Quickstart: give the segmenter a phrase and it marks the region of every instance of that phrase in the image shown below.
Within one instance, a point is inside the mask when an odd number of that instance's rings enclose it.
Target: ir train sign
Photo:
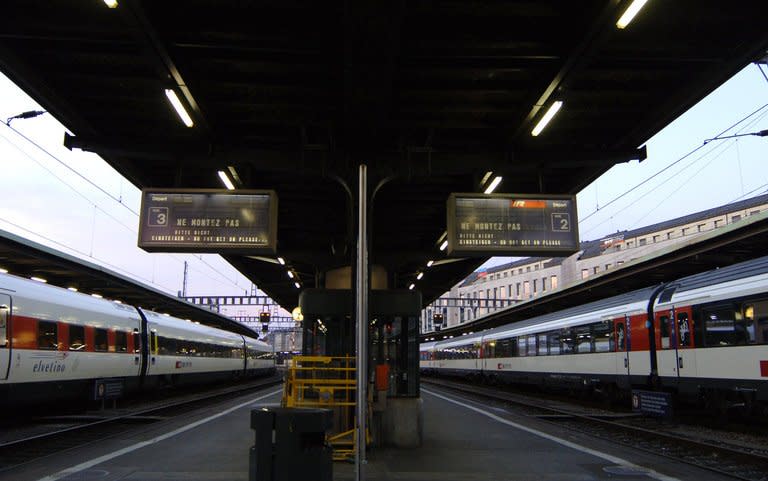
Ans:
[[[233,191],[214,189],[180,190],[174,189],[144,189],[142,195],[138,247],[151,252],[267,253],[274,253],[276,248],[277,216],[277,197],[274,191],[239,190]]]
[[[447,204],[448,255],[467,256],[566,256],[578,251],[579,245],[577,209],[575,196],[563,195],[488,194],[466,193],[454,193],[449,196]]]

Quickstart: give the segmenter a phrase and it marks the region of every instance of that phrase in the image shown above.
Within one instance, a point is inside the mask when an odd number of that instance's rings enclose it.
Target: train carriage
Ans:
[[[768,408],[768,256],[583,305],[521,321],[480,333],[436,342],[423,350],[422,358],[440,359],[429,366],[432,372],[547,386],[559,388],[594,390],[625,394],[632,388],[662,389],[689,400],[705,402],[723,409],[734,406]]]
[[[6,274],[0,274],[0,406],[48,403],[63,400],[86,400],[92,397],[98,380],[109,379],[121,384],[123,392],[156,388],[164,385],[230,379],[248,375],[260,375],[274,372],[274,357],[269,346],[260,341],[197,323]]]

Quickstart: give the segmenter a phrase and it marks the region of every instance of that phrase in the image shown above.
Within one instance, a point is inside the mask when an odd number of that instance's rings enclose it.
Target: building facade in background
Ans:
[[[426,333],[470,322],[503,308],[541,296],[607,271],[619,268],[625,263],[662,249],[667,249],[700,235],[738,222],[768,209],[768,194],[759,196],[634,230],[618,232],[600,239],[580,243],[580,251],[568,257],[530,257],[475,272],[443,295],[422,311],[421,322],[421,332]],[[438,322],[442,320],[442,324],[436,327],[436,313]]]

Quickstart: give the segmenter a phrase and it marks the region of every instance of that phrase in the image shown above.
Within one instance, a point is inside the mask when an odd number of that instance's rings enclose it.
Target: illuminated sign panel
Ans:
[[[199,189],[188,190],[178,189],[144,189],[142,193],[138,247],[150,252],[246,253],[274,253],[276,248],[277,214],[277,197],[274,191]]]
[[[454,193],[449,196],[447,207],[448,254],[459,256],[567,256],[579,250],[576,200],[575,196],[563,195],[545,195]]]

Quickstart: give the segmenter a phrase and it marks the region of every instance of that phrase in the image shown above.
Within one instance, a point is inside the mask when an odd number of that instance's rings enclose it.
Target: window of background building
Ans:
[[[539,270],[539,266],[537,263],[534,267],[534,270]]]
[[[609,263],[605,265],[605,270],[609,270],[611,268],[612,264]]]
[[[533,294],[535,295],[537,292],[537,286],[538,284],[537,279],[535,279],[532,281],[533,287]]]
[[[541,282],[542,288],[542,292],[545,292],[547,290],[546,283],[546,277],[543,277],[542,280],[542,284]]]
[[[596,274],[600,273],[599,272],[599,266],[595,266],[593,269],[593,273]]]
[[[654,235],[653,238],[653,243],[657,243],[660,239],[660,235]]]
[[[756,211],[752,211],[751,210],[750,215],[756,215],[760,213],[760,210],[754,210]]]
[[[733,215],[731,218],[731,222],[735,222],[740,220],[741,219],[741,215]]]
[[[513,288],[512,284],[509,284],[508,287],[508,295],[507,297],[511,299],[513,296]]]
[[[682,228],[682,234],[683,236],[687,235],[688,229],[689,228]]]
[[[698,224],[697,226],[697,230],[698,232],[702,232],[704,229],[706,224]]]
[[[531,296],[530,285],[529,281],[524,281],[523,286],[523,294],[526,299],[530,297]]]
[[[721,226],[722,224],[722,220],[715,220],[714,223],[714,227],[717,228]]]
[[[672,239],[673,235],[673,232],[675,231],[671,231],[667,233],[667,239]]]
[[[587,269],[582,269],[581,272],[581,278],[584,279],[588,278],[589,274],[589,270]]]
[[[619,261],[616,262],[616,265],[619,266],[623,265],[624,261],[619,260]]]
[[[553,290],[557,289],[558,285],[558,279],[557,275],[552,275],[550,279],[551,279],[551,289]]]
[[[526,268],[526,272],[531,272],[531,266],[527,266]]]
[[[641,238],[643,239],[639,239],[638,244],[640,246],[645,246],[647,243],[647,239],[645,238]]]
[[[516,297],[519,299],[521,296],[521,283],[518,282],[516,285]]]

